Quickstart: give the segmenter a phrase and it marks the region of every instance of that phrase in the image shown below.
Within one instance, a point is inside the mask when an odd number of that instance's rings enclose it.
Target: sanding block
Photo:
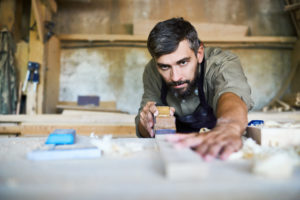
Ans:
[[[176,133],[175,117],[170,115],[170,107],[166,106],[157,106],[158,112],[158,117],[157,115],[154,119],[154,130],[155,134],[172,134]]]
[[[76,135],[76,131],[73,129],[56,129],[54,132],[50,133],[45,143],[46,144],[62,145],[69,144],[74,144],[75,142]]]

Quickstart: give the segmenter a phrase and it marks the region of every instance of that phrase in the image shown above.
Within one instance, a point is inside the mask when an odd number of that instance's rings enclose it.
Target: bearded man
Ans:
[[[136,120],[137,137],[156,137],[153,130],[154,122],[154,116],[158,115],[157,105],[163,105],[171,107],[170,115],[176,116],[176,134],[169,139],[181,147],[191,147],[206,160],[218,157],[218,158],[225,159],[232,153],[240,149],[242,145],[241,137],[247,126],[247,116],[248,112],[253,106],[253,101],[251,98],[251,90],[243,71],[239,58],[235,55],[227,51],[223,51],[218,48],[212,48],[204,47],[203,43],[199,40],[198,35],[194,27],[187,21],[182,18],[174,18],[158,23],[152,30],[149,35],[147,45],[149,51],[153,59],[146,65],[143,76],[144,92],[140,108]],[[197,134],[201,128],[207,128],[211,130],[202,134]]]

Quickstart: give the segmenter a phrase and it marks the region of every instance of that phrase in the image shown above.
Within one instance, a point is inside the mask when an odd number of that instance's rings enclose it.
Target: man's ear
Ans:
[[[202,43],[201,43],[199,47],[196,55],[197,57],[198,63],[202,63],[204,56],[204,47]]]

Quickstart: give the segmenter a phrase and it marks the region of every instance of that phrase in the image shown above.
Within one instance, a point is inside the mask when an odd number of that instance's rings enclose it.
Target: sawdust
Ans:
[[[261,146],[256,143],[253,139],[249,138],[243,138],[243,148],[239,151],[232,154],[229,158],[229,160],[233,160],[244,159],[252,161],[252,167],[251,172],[257,175],[270,178],[282,179],[280,178],[287,178],[291,176],[295,167],[300,165],[300,146],[282,148],[278,147]]]
[[[99,138],[93,133],[92,132],[90,136],[91,140],[90,143],[98,147],[104,154],[104,155],[113,156],[128,156],[138,152],[144,151],[147,147],[142,143],[138,142],[132,142],[120,143],[113,139],[112,136],[113,135],[105,135],[101,138]]]

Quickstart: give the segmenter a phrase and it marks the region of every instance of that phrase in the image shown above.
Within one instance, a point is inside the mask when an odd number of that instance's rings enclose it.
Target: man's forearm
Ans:
[[[242,99],[233,93],[225,93],[219,98],[218,102],[217,111],[216,116],[217,114],[217,123],[216,127],[226,124],[230,130],[231,130],[235,133],[242,135],[245,130],[247,126],[248,119],[247,116],[248,110],[246,105]]]

